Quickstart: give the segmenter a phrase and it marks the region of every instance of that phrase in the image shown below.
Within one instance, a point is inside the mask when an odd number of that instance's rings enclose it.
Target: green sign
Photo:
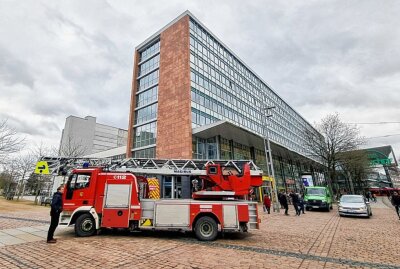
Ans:
[[[391,163],[392,163],[390,158],[381,158],[379,159],[377,158],[370,161],[370,162],[372,166],[379,165],[391,165]]]

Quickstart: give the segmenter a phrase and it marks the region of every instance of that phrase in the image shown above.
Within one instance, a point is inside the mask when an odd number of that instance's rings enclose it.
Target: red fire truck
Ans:
[[[262,170],[255,171],[250,169],[250,164],[243,161],[241,169],[232,162],[223,164],[209,161],[200,169],[188,169],[188,165],[182,169],[174,165],[148,168],[144,167],[130,167],[125,164],[110,168],[100,167],[77,168],[72,170],[65,185],[63,197],[63,211],[60,217],[60,225],[70,226],[74,224],[76,236],[92,236],[99,230],[105,228],[125,228],[133,230],[170,230],[193,231],[198,239],[204,241],[215,240],[219,232],[246,232],[250,229],[259,229],[259,223],[257,203],[249,200],[249,195],[254,187],[262,186]],[[190,174],[191,183],[193,190],[191,199],[150,199],[151,186],[148,184],[146,175],[164,175],[169,173],[180,174]],[[141,161],[129,160],[137,165]]]

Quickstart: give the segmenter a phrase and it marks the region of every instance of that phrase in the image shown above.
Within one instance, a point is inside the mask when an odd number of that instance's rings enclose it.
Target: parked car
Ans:
[[[5,198],[6,196],[6,200],[13,200],[14,197],[16,193],[14,191],[10,191],[6,194]]]
[[[52,199],[52,197],[48,197],[42,196],[41,198],[40,205],[45,205],[43,206],[50,205],[51,205]]]
[[[331,211],[329,210],[332,209],[332,195],[328,187],[318,186],[314,187],[306,187],[305,190],[304,201],[306,210],[315,209],[323,209],[327,211]]]
[[[362,195],[343,195],[340,199],[338,206],[339,215],[342,216],[361,216],[368,217],[372,216],[372,211],[370,205],[370,203],[366,201],[366,198]]]

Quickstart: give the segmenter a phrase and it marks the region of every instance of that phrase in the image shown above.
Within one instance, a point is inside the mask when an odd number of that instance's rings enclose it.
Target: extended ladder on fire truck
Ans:
[[[191,175],[198,176],[207,175],[206,166],[210,164],[218,164],[224,167],[230,166],[235,168],[240,174],[242,171],[243,164],[249,164],[251,175],[262,175],[263,171],[250,160],[207,160],[171,159],[136,158],[129,158],[121,160],[115,160],[107,158],[55,157],[41,157],[39,161],[45,161],[48,163],[49,171],[54,175],[66,175],[76,168],[89,167],[103,167],[110,171],[123,172],[131,172],[136,174],[155,175]]]

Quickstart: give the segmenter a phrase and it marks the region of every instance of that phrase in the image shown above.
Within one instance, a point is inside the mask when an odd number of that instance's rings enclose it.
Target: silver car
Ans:
[[[365,197],[361,195],[343,195],[340,199],[340,201],[338,207],[339,215],[342,216],[361,216],[368,217],[372,216],[372,212],[371,210],[370,203],[366,201]]]

